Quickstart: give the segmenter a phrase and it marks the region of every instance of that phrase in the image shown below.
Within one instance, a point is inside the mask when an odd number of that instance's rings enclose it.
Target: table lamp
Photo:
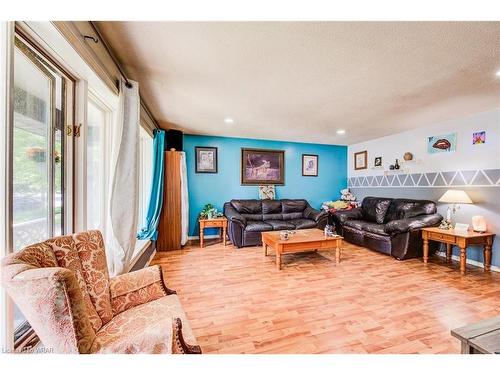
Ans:
[[[465,191],[461,190],[454,190],[450,189],[445,192],[437,201],[445,203],[451,203],[450,207],[448,205],[446,220],[451,223],[452,212],[455,215],[456,210],[460,208],[459,204],[472,204],[472,201]]]

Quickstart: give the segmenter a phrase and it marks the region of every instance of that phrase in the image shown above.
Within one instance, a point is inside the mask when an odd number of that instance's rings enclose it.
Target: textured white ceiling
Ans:
[[[494,74],[500,67],[500,22],[97,22],[99,27],[132,78],[139,81],[141,93],[162,127],[180,129],[188,133],[337,144],[350,144],[473,113],[500,107],[500,80]],[[234,124],[224,124],[224,117],[234,117]],[[346,129],[346,135],[340,136],[335,133],[338,128]]]

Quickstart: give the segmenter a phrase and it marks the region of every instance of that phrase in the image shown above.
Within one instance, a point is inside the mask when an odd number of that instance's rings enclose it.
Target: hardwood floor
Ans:
[[[301,253],[283,256],[283,269],[276,271],[274,255],[264,256],[262,247],[237,248],[210,243],[201,250],[196,244],[182,250],[158,253],[152,263],[162,265],[165,279],[169,287],[177,291],[199,344],[205,353],[460,353],[459,341],[450,336],[450,329],[500,314],[500,273],[487,273],[479,268],[467,266],[467,276],[461,276],[458,263],[448,264],[438,256],[431,257],[427,266],[419,259],[398,261],[391,257],[345,243],[342,262],[336,266],[334,254],[312,253]]]

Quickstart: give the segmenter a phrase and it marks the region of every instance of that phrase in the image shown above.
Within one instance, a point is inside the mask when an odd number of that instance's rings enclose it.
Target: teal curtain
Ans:
[[[158,233],[157,229],[159,222],[163,201],[164,177],[164,158],[165,136],[165,131],[161,130],[154,130],[153,149],[153,164],[151,185],[146,220],[142,229],[137,234],[137,239],[147,239],[156,240]]]

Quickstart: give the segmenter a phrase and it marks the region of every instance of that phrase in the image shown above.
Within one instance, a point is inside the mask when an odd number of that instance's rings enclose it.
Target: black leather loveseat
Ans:
[[[285,199],[281,200],[232,200],[224,204],[223,211],[228,220],[228,234],[233,244],[239,248],[245,246],[253,246],[261,244],[261,232],[266,231],[304,229],[317,227],[321,229],[325,227],[327,220],[327,213],[313,209],[306,200],[300,199]]]
[[[436,213],[436,205],[433,201],[421,200],[399,199],[372,197],[365,197],[362,202],[361,207],[348,211],[341,211],[334,213],[333,218],[338,232],[349,242],[388,254],[400,260],[422,256],[422,241],[419,229],[425,227],[438,225],[443,217]]]

